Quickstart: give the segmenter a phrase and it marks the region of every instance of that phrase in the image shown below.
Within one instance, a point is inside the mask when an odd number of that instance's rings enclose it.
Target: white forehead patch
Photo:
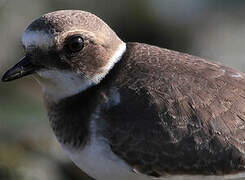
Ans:
[[[43,49],[47,49],[51,47],[55,44],[55,40],[53,35],[48,33],[44,31],[32,31],[26,30],[23,34],[22,39],[22,43],[25,47],[26,48],[31,47],[35,47]]]

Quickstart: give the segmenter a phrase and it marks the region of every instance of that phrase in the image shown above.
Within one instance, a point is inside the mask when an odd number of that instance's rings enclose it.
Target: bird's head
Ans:
[[[91,13],[77,10],[63,10],[46,14],[32,22],[23,33],[22,42],[25,52],[25,56],[15,65],[6,72],[2,77],[2,81],[9,81],[20,78],[29,74],[33,74],[40,83],[45,94],[54,100],[58,100],[78,93],[100,82],[123,54],[126,48],[125,43],[118,38],[118,37],[110,27],[99,18]]]

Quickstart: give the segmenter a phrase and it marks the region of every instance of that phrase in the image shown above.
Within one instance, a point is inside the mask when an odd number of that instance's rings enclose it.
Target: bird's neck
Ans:
[[[50,98],[48,96],[44,97],[44,101],[47,109],[50,122],[53,129],[60,143],[64,144],[68,144],[75,147],[80,147],[85,145],[89,141],[90,133],[90,124],[93,114],[98,106],[104,102],[105,95],[108,90],[112,86],[113,82],[117,79],[118,71],[124,58],[122,57],[120,61],[116,63],[106,76],[102,79],[100,83],[91,86],[85,90],[75,95],[70,96],[62,99],[58,101],[54,101]]]
[[[89,126],[90,126],[91,117],[97,105],[98,101],[98,97],[100,93],[100,87],[94,86],[85,91],[73,96],[63,99],[56,103],[52,102],[45,101],[48,112],[49,120],[52,128],[59,142],[65,145],[69,145],[73,147],[80,147],[85,145],[89,140],[90,130]]]

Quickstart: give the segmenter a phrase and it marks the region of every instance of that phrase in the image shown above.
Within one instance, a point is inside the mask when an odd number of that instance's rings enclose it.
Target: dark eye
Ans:
[[[70,53],[74,53],[78,52],[83,49],[84,45],[84,41],[83,41],[82,37],[78,36],[74,36],[70,38],[69,38],[66,43],[66,47],[67,49]]]

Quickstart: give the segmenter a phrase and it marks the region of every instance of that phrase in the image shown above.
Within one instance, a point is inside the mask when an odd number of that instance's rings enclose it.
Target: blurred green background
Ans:
[[[93,12],[109,24],[124,41],[134,41],[143,42],[200,56],[205,58],[217,60],[222,63],[241,70],[245,72],[245,63],[244,59],[245,53],[245,0],[239,0],[230,1],[226,0],[184,0],[186,1],[175,0],[84,0],[0,0],[0,75],[11,65],[17,62],[23,55],[20,41],[22,33],[27,25],[34,19],[45,13],[61,9],[79,9]],[[0,180],[69,180],[88,179],[67,158],[56,141],[49,126],[48,122],[42,102],[41,90],[36,82],[30,76],[17,81],[6,83],[0,83]]]

